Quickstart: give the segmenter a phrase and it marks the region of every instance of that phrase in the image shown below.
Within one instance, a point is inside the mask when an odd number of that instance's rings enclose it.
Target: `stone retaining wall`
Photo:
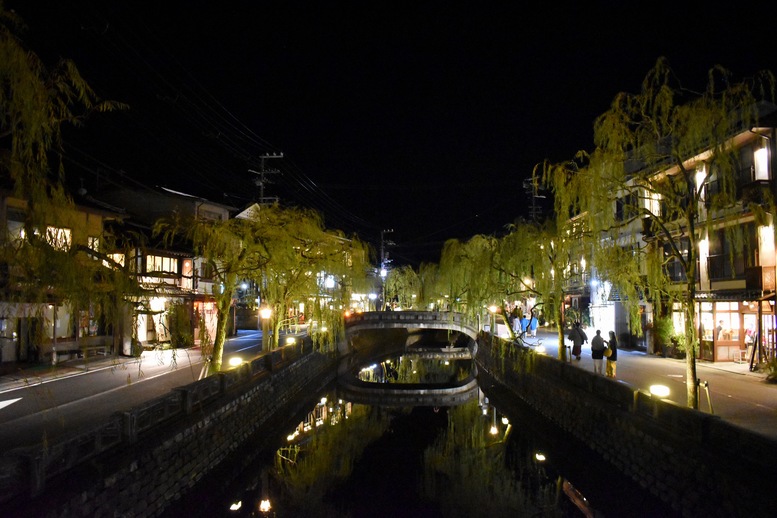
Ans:
[[[773,491],[760,489],[771,483],[777,466],[777,441],[726,422],[717,417],[661,400],[656,400],[626,383],[603,377],[533,351],[486,336],[480,336],[476,361],[479,368],[485,370],[512,392],[549,420],[588,445],[619,471],[665,502],[683,516],[773,516],[777,501]]]
[[[289,416],[297,413],[309,394],[315,394],[335,378],[336,362],[334,357],[314,352],[284,355],[279,351],[270,356],[272,369],[240,387],[234,385],[231,390],[205,405],[196,404],[186,417],[143,430],[134,437],[125,436],[120,446],[95,457],[46,483],[45,488],[34,498],[23,496],[2,504],[5,516],[158,516],[184,496],[206,475],[224,463],[233,462],[248,464],[259,451],[242,445],[261,434],[265,426],[280,415]],[[187,397],[181,397],[181,403],[186,409]]]

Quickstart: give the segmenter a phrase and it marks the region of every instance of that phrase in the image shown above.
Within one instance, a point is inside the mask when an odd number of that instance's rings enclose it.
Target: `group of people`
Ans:
[[[521,335],[536,337],[537,333],[538,321],[537,317],[532,314],[530,317],[525,316],[519,309],[515,308],[508,316],[508,322],[516,334]]]
[[[598,374],[604,374],[608,377],[615,378],[616,374],[617,350],[617,340],[614,331],[609,331],[609,340],[604,340],[600,330],[596,330],[596,335],[591,340],[591,353],[594,365],[594,372]],[[588,342],[588,338],[582,327],[580,322],[575,322],[568,338],[573,343],[572,350],[572,355],[578,362],[581,358],[582,345]],[[604,363],[606,357],[606,370],[603,371]]]

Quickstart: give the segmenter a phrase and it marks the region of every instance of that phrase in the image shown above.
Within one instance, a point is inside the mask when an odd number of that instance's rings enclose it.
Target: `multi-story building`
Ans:
[[[51,212],[44,228],[35,227],[34,231],[45,244],[37,253],[29,251],[25,222],[28,208],[26,202],[16,197],[9,191],[0,191],[0,228],[5,229],[1,240],[4,251],[0,292],[0,358],[3,362],[16,361],[52,361],[99,350],[108,354],[121,348],[121,319],[106,320],[105,311],[99,311],[94,301],[85,300],[85,289],[77,296],[67,290],[68,283],[79,269],[83,279],[96,286],[100,281],[99,274],[102,267],[98,255],[103,245],[105,223],[119,218],[120,214],[103,205],[83,200]],[[44,267],[51,271],[42,272],[27,264],[43,253],[50,253],[49,257],[62,259]],[[22,251],[25,247],[32,255],[26,257]],[[71,265],[69,270],[62,265]]]
[[[766,201],[775,197],[775,158],[777,154],[777,107],[769,106],[760,116],[759,127],[743,129],[731,138],[730,143],[738,151],[738,169],[734,178],[737,203],[724,209],[713,209],[708,200],[720,190],[720,179],[708,174],[711,153],[701,152],[684,163],[685,167],[696,171],[697,183],[707,180],[705,185],[696,187],[704,189],[698,209],[699,216],[695,306],[700,340],[699,358],[715,362],[743,361],[754,357],[758,360],[775,358],[775,215]],[[616,290],[594,272],[584,290],[590,290],[590,312],[593,325],[602,329],[614,329],[619,337],[632,341],[638,333],[630,329],[627,314]],[[661,200],[644,193],[635,197],[634,191],[623,194],[635,199],[612,199],[612,206],[616,221],[622,221],[621,235],[649,245],[665,246],[651,234],[649,225],[623,211],[640,203],[653,212],[661,211]],[[686,284],[685,273],[676,259],[665,264],[665,274],[673,284],[672,289],[683,290]],[[670,314],[677,334],[683,334],[685,316],[676,303]],[[655,316],[649,303],[642,301],[643,326],[649,327]],[[580,286],[571,286],[570,298],[581,297]],[[691,240],[681,240],[686,254]],[[672,174],[672,170],[661,170],[654,174]],[[737,232],[730,232],[732,226],[740,227]],[[671,255],[666,248],[665,257]]]
[[[126,210],[128,216],[125,220],[124,235],[144,236],[130,248],[126,258],[120,256],[119,261],[128,261],[146,295],[135,301],[134,329],[133,335],[138,345],[147,346],[162,342],[190,341],[197,345],[202,338],[215,339],[217,314],[213,292],[221,287],[215,285],[209,265],[200,257],[195,256],[189,243],[179,240],[176,245],[165,244],[153,236],[151,230],[155,222],[162,218],[170,218],[175,214],[183,218],[197,218],[213,220],[226,220],[235,212],[235,208],[184,193],[163,188],[132,188],[121,187],[101,191],[99,198]],[[189,325],[185,333],[182,325]],[[178,346],[187,344],[173,343]]]

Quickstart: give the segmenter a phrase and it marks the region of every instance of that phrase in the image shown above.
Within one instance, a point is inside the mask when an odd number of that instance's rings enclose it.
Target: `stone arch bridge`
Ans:
[[[394,312],[371,312],[352,315],[345,320],[345,340],[339,345],[340,361],[338,373],[338,386],[344,398],[354,402],[387,406],[451,406],[461,404],[477,396],[477,384],[473,362],[470,378],[446,383],[374,383],[361,381],[356,374],[362,366],[397,355],[411,355],[418,358],[445,360],[473,360],[477,350],[477,325],[461,313],[443,312],[398,311]]]

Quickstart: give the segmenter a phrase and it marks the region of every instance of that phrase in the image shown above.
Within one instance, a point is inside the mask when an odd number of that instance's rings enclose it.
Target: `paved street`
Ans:
[[[700,362],[696,363],[698,379],[703,383],[707,382],[709,398],[705,389],[700,387],[700,410],[707,413],[713,413],[723,419],[770,437],[777,439],[777,385],[766,383],[764,372],[750,372],[748,364]],[[686,398],[685,371],[685,360],[667,358],[618,348],[617,379],[647,393],[651,384],[660,384],[668,386],[671,392],[667,398],[685,407]],[[533,344],[540,340],[549,356],[557,357],[558,339],[555,331],[539,330],[536,338],[527,338],[527,342]],[[590,339],[595,335],[595,330],[586,329],[589,339],[589,344],[584,344],[580,361],[573,360],[572,364],[582,369],[593,371],[593,362],[590,351]],[[571,345],[571,341],[565,339],[566,345]]]
[[[22,370],[15,370],[0,377],[0,453],[19,447],[50,442],[96,423],[117,411],[123,411],[199,379],[204,364],[200,349],[179,349],[162,351],[146,351],[138,358],[116,357],[101,357],[60,362],[58,366],[44,365],[27,366]],[[237,356],[246,361],[261,353],[261,331],[241,330],[238,335],[227,340],[225,346],[224,363]]]

